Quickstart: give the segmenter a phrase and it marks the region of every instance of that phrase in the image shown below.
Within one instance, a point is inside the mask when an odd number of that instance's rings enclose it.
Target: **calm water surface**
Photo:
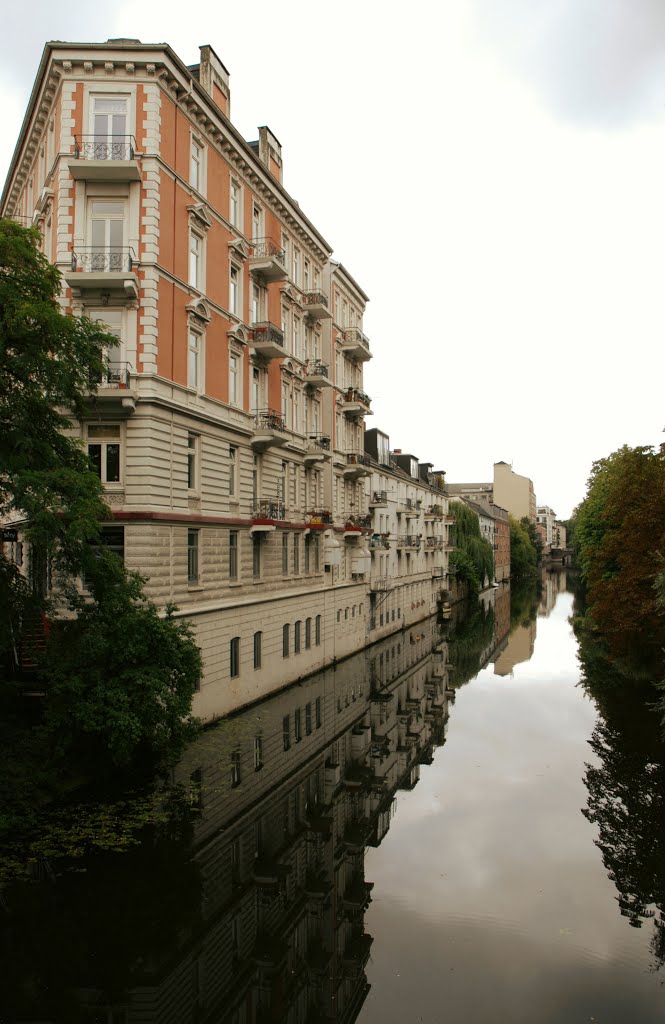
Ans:
[[[665,905],[665,763],[655,727],[632,725],[607,702],[608,726],[602,733],[595,705],[578,683],[577,645],[568,623],[573,600],[563,575],[546,577],[542,597],[490,590],[480,606],[444,625],[433,620],[419,623],[209,729],[193,744],[174,773],[173,786],[110,805],[98,795],[45,820],[37,847],[12,849],[13,869],[0,851],[1,1024],[416,1024],[569,1024],[648,1024],[665,1019],[665,926],[657,908]],[[20,874],[30,852],[29,882]],[[604,743],[591,750],[591,734]]]
[[[359,1020],[363,1024],[385,1021],[442,1022],[449,1024],[493,1021],[535,1024],[561,1022],[662,1022],[665,1018],[664,968],[656,972],[648,928],[631,928],[618,909],[617,891],[594,844],[598,831],[580,812],[588,803],[584,763],[595,760],[588,744],[597,717],[596,708],[578,685],[577,645],[568,622],[573,596],[563,591],[531,626],[518,626],[503,653],[457,692],[446,739],[413,792],[399,795],[391,829],[381,847],[368,853],[365,873],[376,883],[365,926],[376,937],[367,974],[372,987]]]

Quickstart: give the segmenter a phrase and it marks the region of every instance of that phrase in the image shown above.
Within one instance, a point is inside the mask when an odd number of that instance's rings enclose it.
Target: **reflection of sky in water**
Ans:
[[[435,752],[434,765],[422,768],[421,781],[413,792],[398,794],[397,813],[381,848],[367,852],[366,878],[376,882],[365,928],[376,937],[368,976],[373,987],[359,1022],[379,1021],[476,1022],[636,1021],[642,1024],[665,1019],[665,998],[658,975],[648,975],[650,926],[634,931],[620,915],[613,888],[594,842],[595,830],[580,813],[588,798],[582,779],[584,763],[593,757],[587,743],[596,717],[594,707],[577,685],[576,645],[567,620],[572,610],[572,596],[562,593],[548,618],[539,618],[534,657],[515,667],[512,676],[496,677],[491,665],[460,690],[452,708],[446,745]]]

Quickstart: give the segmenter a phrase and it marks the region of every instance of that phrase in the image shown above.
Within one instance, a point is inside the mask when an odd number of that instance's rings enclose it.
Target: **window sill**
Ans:
[[[201,592],[205,590],[204,586],[197,584],[188,584],[188,592],[191,593]]]

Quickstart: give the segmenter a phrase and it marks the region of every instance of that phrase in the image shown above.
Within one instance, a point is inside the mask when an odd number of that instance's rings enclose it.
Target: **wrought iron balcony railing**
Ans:
[[[425,546],[430,549],[442,548],[444,544],[443,538],[435,536],[429,536],[425,538]]]
[[[365,393],[359,389],[355,388],[348,388],[342,397],[342,402],[353,403],[360,403],[368,407],[371,403],[370,397]]]
[[[283,503],[278,499],[270,499],[257,502],[252,509],[252,519],[281,520],[286,519],[287,511]]]
[[[324,306],[327,310],[328,304],[328,297],[322,291],[311,290],[303,293],[302,298],[302,302],[303,306]]]
[[[372,525],[372,519],[371,515],[349,515],[346,519],[347,524],[364,529],[370,529]]]
[[[370,500],[370,504],[387,504],[387,491],[374,491]]]
[[[356,451],[348,451],[346,454],[347,465],[361,465],[369,467],[371,464],[371,457],[364,452]]]
[[[359,345],[369,351],[369,342],[368,340],[360,329],[356,327],[346,328],[343,334],[344,343],[351,345]]]
[[[254,343],[268,342],[284,347],[284,334],[277,326],[270,322],[257,322],[252,325],[253,337]]]
[[[79,247],[71,253],[71,271],[76,272],[113,272],[126,273],[133,271],[136,260],[134,252],[130,247],[115,247],[104,249],[97,247],[89,247],[83,248]]]
[[[305,372],[307,376],[322,376],[327,378],[329,375],[329,369],[328,365],[320,360],[309,360],[306,365]]]
[[[108,364],[101,376],[90,379],[90,388],[102,387],[111,388],[125,388],[129,387],[130,377],[130,370],[131,364],[122,362],[113,362]]]
[[[329,435],[309,435],[309,443],[310,447],[315,447],[326,451],[330,451],[331,439]]]
[[[285,267],[285,250],[275,242],[272,238],[266,237],[252,239],[251,247],[252,246],[251,258],[266,259],[273,259]]]
[[[103,160],[118,161],[127,161],[134,160],[136,156],[136,149],[135,138],[131,135],[98,135],[91,134],[75,136],[74,149],[74,157],[80,160],[99,161]]]
[[[420,548],[421,544],[421,538],[416,535],[403,535],[398,538],[397,545],[400,548],[411,547]]]
[[[333,523],[333,517],[329,510],[313,510],[305,514],[305,521],[313,525],[321,524],[330,525]]]
[[[281,414],[274,410],[270,409],[256,411],[254,417],[254,425],[256,429],[263,430],[272,430],[284,432],[286,431],[285,419]]]

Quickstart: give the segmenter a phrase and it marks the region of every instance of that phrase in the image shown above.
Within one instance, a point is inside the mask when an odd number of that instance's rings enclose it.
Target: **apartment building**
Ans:
[[[445,473],[433,470],[433,466],[397,449],[391,451],[389,435],[373,427],[365,432],[365,454],[372,475],[366,481],[366,500],[370,511],[371,535],[369,542],[371,558],[369,608],[369,638],[374,640],[395,628],[395,624],[409,625],[433,614],[447,596],[448,556],[450,545],[448,532],[452,521],[448,513],[448,498],[445,489]]]
[[[160,605],[172,601],[193,624],[205,670],[193,712],[204,719],[221,715],[361,648],[368,639],[370,555],[363,427],[372,405],[363,385],[363,366],[372,356],[363,327],[367,296],[343,264],[332,259],[331,246],[284,188],[282,146],[268,126],[259,128],[257,141],[247,142],[232,124],[229,73],[211,46],[201,46],[199,64],[187,67],[169,45],[118,39],[99,44],[53,42],[46,44],[0,204],[0,214],[40,227],[44,252],[62,273],[62,310],[101,321],[116,340],[108,353],[108,371],[91,393],[87,414],[75,426],[104,485],[114,519],[104,529],[103,542],[148,577],[147,594]]]
[[[488,482],[448,484],[448,489],[451,496],[459,496],[486,504],[495,504],[518,519],[525,517],[536,523],[536,501],[533,483],[530,479],[514,472],[511,466],[504,462],[496,462],[493,469],[493,481]]]

